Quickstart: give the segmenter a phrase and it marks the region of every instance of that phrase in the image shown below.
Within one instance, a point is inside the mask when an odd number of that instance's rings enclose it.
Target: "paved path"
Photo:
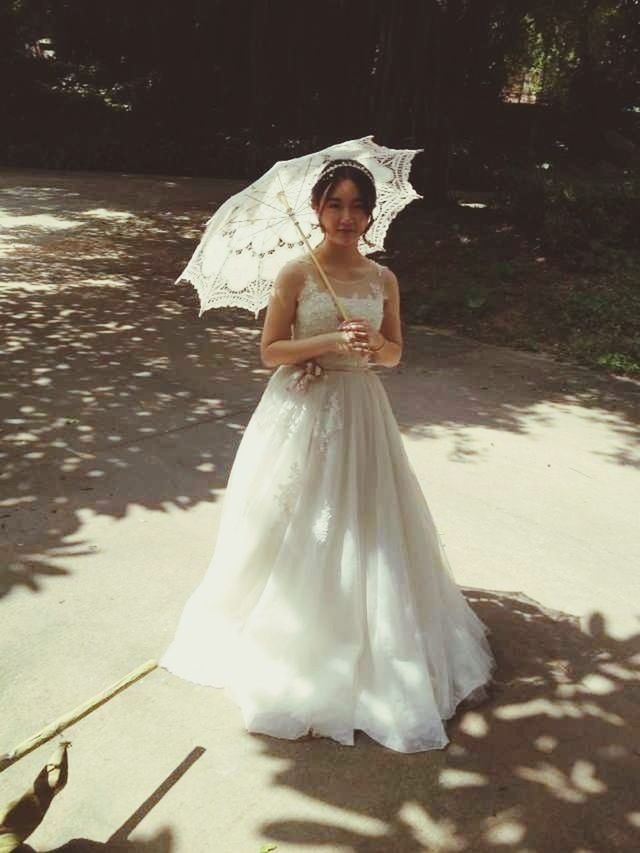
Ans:
[[[392,753],[359,734],[354,749],[321,740],[291,742],[245,733],[237,711],[219,691],[194,686],[157,670],[70,729],[70,781],[31,840],[33,849],[258,853],[261,844],[275,843],[277,852],[543,851],[605,853],[638,849],[639,694],[640,406],[638,383],[418,327],[405,327],[405,358],[399,368],[381,371],[408,448],[458,580],[489,627],[500,668],[491,702],[450,721],[447,750],[411,755]],[[213,311],[198,319],[193,289],[173,285],[214,205],[240,186],[236,182],[118,175],[0,172],[0,295],[6,343],[0,403],[4,435],[0,479],[0,520],[5,559],[0,576],[2,647],[0,651],[1,753],[165,648],[184,602],[206,568],[214,543],[224,488],[237,443],[269,375],[257,357],[260,322],[246,312]],[[3,773],[1,802],[26,787],[54,749],[50,742]]]

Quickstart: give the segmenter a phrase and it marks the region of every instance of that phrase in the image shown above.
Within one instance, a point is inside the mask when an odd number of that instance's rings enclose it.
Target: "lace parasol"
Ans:
[[[357,160],[371,172],[376,184],[377,202],[373,212],[374,222],[367,233],[368,244],[361,239],[358,248],[364,255],[383,250],[385,236],[392,220],[410,201],[421,197],[408,181],[412,158],[423,149],[393,149],[374,143],[372,135],[336,144],[314,153],[276,163],[261,177],[223,203],[207,223],[202,239],[177,282],[188,281],[196,288],[200,301],[200,316],[212,307],[237,306],[255,312],[256,317],[269,300],[271,289],[278,272],[285,263],[299,254],[305,245],[309,253],[321,242],[323,235],[310,202],[311,189],[324,165],[330,160],[348,158]],[[318,262],[312,255],[322,277],[342,313],[346,314]]]

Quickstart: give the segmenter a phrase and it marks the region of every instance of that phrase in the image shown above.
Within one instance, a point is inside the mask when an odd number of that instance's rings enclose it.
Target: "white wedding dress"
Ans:
[[[352,746],[358,729],[389,749],[407,753],[444,747],[449,741],[442,721],[451,717],[462,699],[482,697],[495,665],[484,625],[469,606],[453,578],[427,503],[408,459],[393,411],[379,376],[360,354],[326,354],[315,359],[325,370],[303,389],[290,388],[297,367],[283,364],[273,372],[241,439],[228,481],[215,549],[207,572],[185,605],[174,637],[159,665],[190,681],[223,689],[239,707],[247,731],[292,739],[311,733]],[[296,339],[337,329],[336,307],[307,257],[294,262],[308,265],[293,327]],[[371,275],[350,289],[344,301],[353,316],[366,317],[376,330],[383,317],[382,267],[371,261]],[[338,294],[345,283],[335,280]]]

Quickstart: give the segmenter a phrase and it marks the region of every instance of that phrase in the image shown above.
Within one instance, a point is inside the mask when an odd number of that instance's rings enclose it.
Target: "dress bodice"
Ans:
[[[337,330],[342,319],[331,296],[323,282],[319,281],[319,275],[312,260],[304,258],[299,261],[305,266],[305,280],[298,297],[295,321],[293,326],[294,338],[299,339]],[[375,330],[379,330],[383,320],[384,288],[382,278],[384,267],[374,262],[369,274],[351,285],[348,294],[343,295],[344,281],[333,287],[351,317],[366,318]],[[362,366],[367,364],[367,358],[357,353],[328,353],[316,357],[315,361],[325,368],[337,367]],[[336,280],[328,276],[333,286]]]

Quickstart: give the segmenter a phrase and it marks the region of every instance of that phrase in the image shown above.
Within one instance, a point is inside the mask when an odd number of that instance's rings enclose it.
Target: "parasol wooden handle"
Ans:
[[[312,248],[294,216],[294,212],[288,203],[285,193],[282,190],[278,195],[278,197],[286,207],[286,211],[300,234],[308,250],[308,252],[332,297],[336,307],[345,321],[351,319],[345,307],[335,292],[318,260],[315,256]]]

